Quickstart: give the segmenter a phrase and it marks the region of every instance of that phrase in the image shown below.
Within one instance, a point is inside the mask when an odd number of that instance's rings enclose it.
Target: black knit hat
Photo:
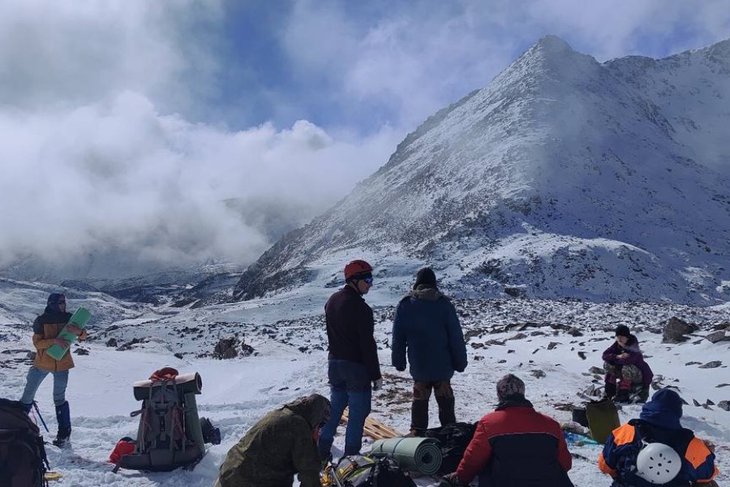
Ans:
[[[436,277],[434,272],[430,267],[426,267],[419,270],[416,275],[416,280],[412,288],[415,289],[420,285],[424,285],[426,287],[431,287],[435,288],[437,284],[436,283]]]
[[[629,329],[628,326],[624,325],[620,325],[616,327],[615,331],[615,335],[618,336],[630,337],[631,334]]]
[[[60,305],[61,303],[65,304],[66,300],[65,295],[61,293],[52,293],[48,296],[46,309],[49,311],[60,311]]]
[[[513,396],[524,396],[525,392],[525,383],[519,378],[512,374],[506,374],[497,384],[497,394],[500,401]]]

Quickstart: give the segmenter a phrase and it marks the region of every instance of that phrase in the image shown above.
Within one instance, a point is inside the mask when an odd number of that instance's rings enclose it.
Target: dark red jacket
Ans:
[[[607,349],[603,352],[602,359],[606,362],[614,366],[635,365],[642,371],[642,382],[644,387],[647,388],[651,385],[653,374],[651,369],[644,359],[637,339],[634,335],[630,335],[629,339],[624,347],[615,342]],[[624,358],[617,357],[625,352],[628,356]]]
[[[479,487],[573,487],[567,473],[572,466],[572,459],[559,424],[551,418],[535,411],[530,402],[520,396],[514,396],[509,400],[502,402],[495,411],[483,417],[478,423],[474,436],[468,446],[456,472],[460,482],[466,484],[479,474]]]
[[[345,286],[330,297],[325,306],[325,312],[330,358],[349,361],[364,364],[372,381],[381,378],[377,348],[374,338],[374,324],[373,311],[358,292],[349,286]]]

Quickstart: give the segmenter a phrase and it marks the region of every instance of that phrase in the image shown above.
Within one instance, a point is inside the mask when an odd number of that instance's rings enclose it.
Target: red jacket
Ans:
[[[559,424],[551,418],[535,411],[529,401],[519,396],[515,396],[509,400],[501,402],[495,411],[483,417],[478,423],[475,434],[468,446],[456,472],[459,481],[466,484],[470,482],[479,474],[480,487],[488,486],[511,487],[573,487],[567,473],[572,465],[572,459]]]

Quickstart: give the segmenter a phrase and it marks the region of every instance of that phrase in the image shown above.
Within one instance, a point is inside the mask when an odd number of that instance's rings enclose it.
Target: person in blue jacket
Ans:
[[[406,351],[410,369],[410,373],[414,381],[411,417],[411,436],[422,436],[428,427],[428,413],[430,396],[433,389],[439,411],[439,418],[442,426],[456,422],[454,394],[450,382],[455,370],[462,373],[467,365],[466,349],[462,331],[454,306],[449,299],[439,291],[433,270],[427,267],[419,270],[412,291],[398,303],[394,319],[392,337],[392,365],[401,372],[406,369]]]
[[[706,442],[694,436],[692,431],[682,427],[680,420],[682,413],[682,400],[676,392],[665,387],[654,393],[651,400],[642,407],[639,419],[633,419],[613,431],[606,441],[603,451],[599,454],[598,465],[600,470],[613,478],[612,487],[650,487],[655,485],[676,486],[691,486],[700,485],[710,487],[715,484],[713,479],[718,475],[713,450]],[[645,462],[641,461],[642,451],[657,443],[665,450]],[[660,462],[653,466],[652,462]],[[662,477],[666,473],[666,478]]]

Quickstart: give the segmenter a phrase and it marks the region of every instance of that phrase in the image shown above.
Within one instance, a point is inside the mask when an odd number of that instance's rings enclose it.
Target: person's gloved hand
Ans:
[[[373,381],[372,382],[372,389],[375,391],[381,390],[383,381],[382,378],[380,378]]]
[[[464,485],[457,476],[455,472],[447,474],[442,477],[441,487],[460,487]]]

